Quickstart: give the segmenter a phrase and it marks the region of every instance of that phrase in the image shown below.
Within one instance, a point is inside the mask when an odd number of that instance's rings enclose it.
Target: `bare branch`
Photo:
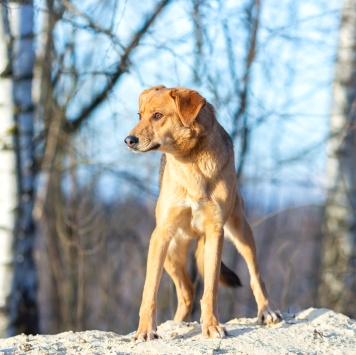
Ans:
[[[87,29],[90,28],[97,32],[97,33],[101,33],[107,35],[114,43],[118,45],[123,49],[124,49],[123,45],[122,45],[117,37],[113,33],[110,29],[106,29],[101,27],[92,21],[89,16],[84,13],[81,11],[70,2],[67,0],[62,0],[63,2],[64,7],[70,11],[74,14],[83,18],[88,22],[88,26],[84,26],[80,25],[68,20],[63,19],[64,21],[68,21],[75,26],[78,27]]]
[[[172,0],[162,0],[157,6],[149,17],[145,22],[142,27],[133,37],[130,43],[126,48],[120,60],[116,69],[115,73],[107,83],[105,87],[94,97],[90,104],[83,108],[83,109],[79,116],[71,120],[67,120],[65,124],[64,128],[67,133],[74,133],[88,117],[106,98],[108,94],[120,78],[123,73],[127,72],[130,65],[129,57],[133,51],[137,46],[142,38],[147,32],[150,27],[153,23],[156,18],[165,7]]]
[[[250,73],[250,69],[253,62],[255,58],[256,53],[257,33],[259,25],[260,7],[260,0],[255,0],[251,5],[250,11],[250,15],[253,16],[253,11],[255,11],[255,15],[253,19],[251,30],[249,48],[245,64],[245,71],[242,82],[243,82],[243,88],[240,94],[240,104],[238,109],[234,116],[234,124],[232,134],[233,141],[237,135],[237,129],[238,123],[243,116],[242,138],[241,147],[240,160],[239,164],[237,168],[237,179],[240,180],[244,164],[248,146],[248,142],[249,128],[247,122],[246,110],[247,104],[247,96],[249,85]]]

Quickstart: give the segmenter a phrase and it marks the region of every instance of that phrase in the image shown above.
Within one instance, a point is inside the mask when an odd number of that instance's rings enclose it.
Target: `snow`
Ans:
[[[317,309],[311,308],[295,314],[283,313],[284,321],[278,324],[266,327],[257,324],[257,318],[248,318],[234,319],[225,324],[230,335],[225,339],[202,339],[200,325],[195,322],[191,323],[167,321],[158,327],[158,332],[163,339],[147,342],[135,343],[131,340],[134,333],[126,335],[118,335],[114,333],[94,330],[82,332],[74,332],[70,331],[54,335],[21,335],[14,337],[0,340],[0,355],[15,354],[91,354],[248,354],[266,355],[271,354],[327,354],[354,355],[356,351],[356,321],[346,316],[327,309]]]

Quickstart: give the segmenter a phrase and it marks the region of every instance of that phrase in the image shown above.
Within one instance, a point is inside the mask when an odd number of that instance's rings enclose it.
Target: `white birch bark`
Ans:
[[[0,178],[0,337],[6,336],[8,325],[8,318],[6,310],[7,300],[9,296],[11,287],[13,271],[12,258],[12,249],[16,214],[17,200],[16,159],[13,134],[17,131],[13,117],[12,80],[8,72],[10,66],[8,52],[8,43],[9,39],[4,28],[4,20],[3,6],[0,6],[0,71],[2,74],[0,78]]]
[[[356,0],[344,0],[339,33],[339,40],[333,87],[333,103],[330,121],[330,136],[328,150],[328,168],[327,172],[328,198],[326,205],[322,254],[321,283],[319,289],[319,297],[320,305],[331,308],[337,311],[347,313],[356,305],[354,292],[356,284],[356,130]]]
[[[1,162],[0,167],[7,170],[6,180],[1,187],[4,192],[4,209],[9,210],[7,220],[7,246],[2,251],[4,260],[3,265],[7,267],[7,274],[3,278],[6,312],[4,316],[3,331],[10,335],[21,333],[36,333],[38,329],[38,316],[36,300],[36,276],[33,255],[35,236],[35,229],[32,214],[34,199],[33,142],[34,118],[34,106],[32,100],[32,82],[34,58],[33,39],[33,0],[26,0],[25,2],[11,1],[1,1],[3,32],[7,40],[6,42],[7,61],[8,90],[5,104],[13,109],[7,110],[8,114],[7,121],[15,127],[13,137],[13,146],[7,162]],[[9,298],[9,285],[12,285]]]

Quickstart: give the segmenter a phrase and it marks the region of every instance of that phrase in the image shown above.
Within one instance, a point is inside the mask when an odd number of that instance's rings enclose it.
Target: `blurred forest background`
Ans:
[[[66,330],[100,329],[125,334],[137,327],[149,239],[154,226],[154,210],[158,192],[159,154],[135,155],[126,150],[123,140],[137,121],[137,99],[142,90],[153,85],[181,86],[196,89],[216,107],[218,119],[233,138],[236,152],[237,177],[247,205],[247,213],[255,235],[262,274],[274,305],[284,311],[295,311],[307,307],[327,307],[356,318],[356,134],[356,0],[240,0],[149,0],[145,1],[131,0],[1,0],[0,26],[0,336],[22,333],[55,333]],[[256,306],[251,292],[245,263],[230,244],[225,243],[223,261],[241,276],[244,287],[237,289],[220,289],[219,310],[221,323],[238,316],[256,316]],[[176,303],[174,285],[165,273],[159,291],[158,322],[173,318]],[[198,290],[191,320],[199,320],[202,280],[196,275],[192,246],[189,270]]]

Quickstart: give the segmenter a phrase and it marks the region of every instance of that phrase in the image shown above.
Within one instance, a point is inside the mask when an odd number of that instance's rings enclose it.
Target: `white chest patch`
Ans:
[[[203,202],[196,202],[189,198],[187,198],[187,199],[181,202],[179,206],[191,208],[192,217],[191,220],[191,228],[197,232],[202,233],[204,232],[204,207],[205,203]]]
[[[192,222],[191,220],[192,229],[202,233],[204,232],[204,212],[202,208],[198,209],[195,209],[195,211],[192,207]]]

